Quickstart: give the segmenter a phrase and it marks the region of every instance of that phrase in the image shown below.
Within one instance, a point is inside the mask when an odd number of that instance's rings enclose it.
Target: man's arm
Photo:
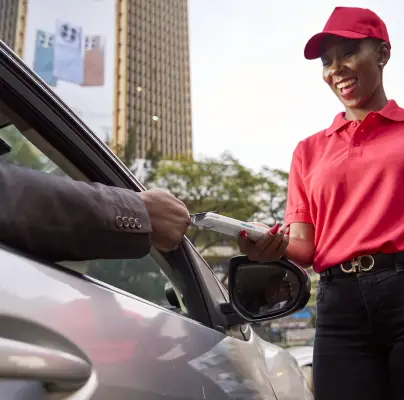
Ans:
[[[130,190],[106,186],[101,184],[76,181],[28,169],[0,163],[0,241],[6,244],[37,255],[52,261],[77,260],[86,260],[100,258],[112,259],[141,258],[150,251],[150,234],[152,230],[147,210],[140,195]]]

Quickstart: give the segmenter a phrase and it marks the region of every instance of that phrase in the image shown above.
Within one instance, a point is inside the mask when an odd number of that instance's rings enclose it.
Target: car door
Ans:
[[[208,287],[209,299],[207,303],[212,319],[213,325],[217,328],[224,326],[231,326],[226,331],[227,337],[219,343],[212,352],[220,354],[223,363],[234,363],[240,365],[243,370],[243,377],[253,382],[268,382],[277,399],[282,400],[304,399],[308,400],[313,398],[310,388],[295,359],[286,351],[260,338],[250,326],[233,314],[232,308],[228,309],[229,299],[227,291],[202,257],[190,244],[186,242],[185,246],[189,248],[189,254],[192,254],[194,268],[204,277],[202,286]],[[232,368],[227,369],[228,379],[233,381],[232,388],[237,387],[236,379],[232,374]],[[265,391],[260,392],[261,397]],[[209,370],[206,365],[206,373]],[[244,381],[240,386],[245,385]],[[221,310],[216,312],[213,310]]]
[[[279,350],[274,345],[271,358],[259,350],[259,346],[250,347],[255,336],[247,334],[248,329],[237,324],[229,329],[219,305],[225,302],[219,286],[212,285],[208,272],[201,267],[194,249],[186,242],[175,252],[163,255],[153,249],[149,255],[139,260],[98,260],[52,264],[4,246],[0,247],[0,265],[3,273],[0,288],[0,339],[0,352],[11,348],[20,353],[23,360],[37,360],[37,368],[16,369],[16,361],[3,368],[1,377],[14,379],[17,372],[25,381],[44,383],[52,398],[103,399],[197,399],[276,399],[270,383],[272,367],[267,360],[275,360]],[[93,181],[136,190],[142,187],[124,166],[54,94],[6,48],[0,45],[0,138],[11,150],[0,156],[0,162],[13,163],[78,180]],[[171,302],[167,299],[167,285],[172,287],[177,301]]]

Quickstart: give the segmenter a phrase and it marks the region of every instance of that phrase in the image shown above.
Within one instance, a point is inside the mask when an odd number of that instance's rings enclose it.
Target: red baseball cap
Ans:
[[[305,47],[304,54],[305,58],[311,60],[321,57],[322,46],[324,39],[330,35],[338,36],[349,39],[360,39],[371,38],[380,39],[386,42],[391,47],[390,41],[386,26],[382,19],[375,13],[368,9],[352,7],[336,7],[329,18],[322,32],[315,35],[308,41]]]

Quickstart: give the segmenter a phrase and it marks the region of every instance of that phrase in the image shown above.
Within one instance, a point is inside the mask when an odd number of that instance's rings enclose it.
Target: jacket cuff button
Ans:
[[[130,225],[128,218],[129,217],[124,217],[122,218],[123,226],[126,228],[128,228]]]
[[[135,218],[135,224],[136,228],[140,229],[142,226],[141,222],[140,222],[139,218]]]
[[[137,228],[136,227],[136,223],[134,218],[132,217],[130,217],[129,220],[129,225],[131,229]]]
[[[116,220],[116,225],[119,229],[120,228],[123,226],[123,220],[121,216],[117,216],[115,222]]]

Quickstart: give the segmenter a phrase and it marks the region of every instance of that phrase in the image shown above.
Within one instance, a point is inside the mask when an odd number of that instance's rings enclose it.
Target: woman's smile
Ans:
[[[337,90],[338,90],[341,97],[348,99],[355,96],[355,90],[358,86],[358,78],[347,78],[349,79],[344,79],[339,81],[335,86]]]

